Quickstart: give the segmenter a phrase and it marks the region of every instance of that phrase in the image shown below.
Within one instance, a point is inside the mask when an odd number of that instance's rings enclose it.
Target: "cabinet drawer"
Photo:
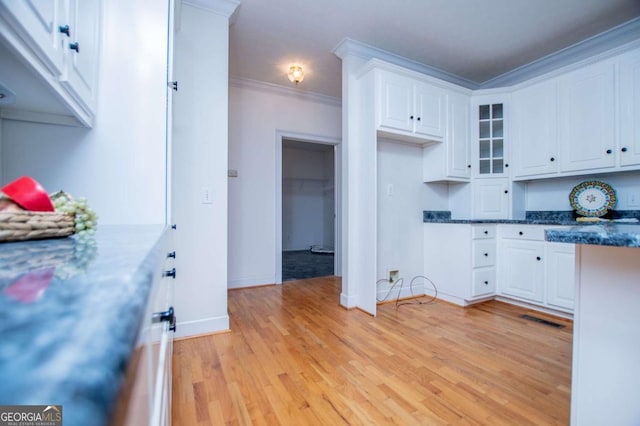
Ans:
[[[473,267],[478,267],[491,266],[495,265],[495,261],[496,249],[494,240],[482,240],[478,241],[473,241],[472,244],[473,257],[472,264]]]
[[[471,293],[473,297],[494,293],[496,288],[496,274],[494,268],[481,268],[473,271],[472,282],[472,289]]]
[[[504,226],[501,230],[501,236],[504,238],[526,240],[544,241],[545,239],[544,232],[545,226],[539,225],[540,226],[522,225],[523,226],[515,225],[511,225],[509,226]]]
[[[493,225],[489,226],[472,226],[472,239],[480,239],[495,238],[495,233],[496,227]]]

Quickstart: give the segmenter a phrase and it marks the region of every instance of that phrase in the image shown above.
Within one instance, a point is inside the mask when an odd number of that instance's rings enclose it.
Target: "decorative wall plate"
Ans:
[[[569,196],[569,200],[572,207],[577,213],[582,216],[597,217],[604,216],[608,211],[614,207],[617,201],[616,193],[610,185],[601,181],[585,181],[575,186],[572,190]]]

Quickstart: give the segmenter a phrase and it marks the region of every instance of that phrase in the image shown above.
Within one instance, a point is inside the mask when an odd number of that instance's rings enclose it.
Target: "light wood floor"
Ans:
[[[566,325],[562,330],[518,318],[528,310],[496,301],[465,309],[442,302],[396,307],[392,304],[380,305],[376,319],[358,310],[347,311],[339,306],[340,279],[332,277],[289,282],[284,285],[229,291],[229,308],[232,332],[179,341],[174,344],[173,423],[177,425],[335,425],[346,424],[383,425],[388,424],[411,425],[568,425],[569,415],[572,326],[569,321],[553,319]]]

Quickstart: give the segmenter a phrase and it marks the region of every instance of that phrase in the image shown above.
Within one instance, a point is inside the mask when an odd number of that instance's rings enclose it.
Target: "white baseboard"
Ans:
[[[354,308],[358,305],[356,305],[356,301],[357,299],[355,295],[347,295],[343,293],[341,293],[340,298],[340,305],[348,309]]]
[[[425,290],[424,285],[420,284],[421,285],[414,285],[412,291],[408,284],[401,287],[397,287],[390,291],[388,287],[383,289],[378,289],[376,296],[378,302],[386,302],[395,300],[399,298],[403,299],[405,298],[416,297],[425,295]]]
[[[248,287],[252,287],[273,284],[277,281],[274,276],[263,276],[261,277],[252,277],[236,279],[228,280],[227,288],[232,289]]]
[[[181,322],[177,322],[176,329],[175,338],[187,337],[224,331],[229,331],[229,315],[224,315],[224,316],[209,318],[198,320]]]

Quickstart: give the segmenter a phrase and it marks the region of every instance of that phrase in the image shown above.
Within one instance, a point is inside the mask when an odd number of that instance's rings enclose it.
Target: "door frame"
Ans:
[[[334,274],[340,277],[342,267],[341,263],[342,243],[341,233],[342,229],[341,188],[342,177],[341,172],[341,151],[340,146],[341,140],[337,138],[313,134],[282,130],[276,129],[276,135],[275,142],[276,146],[275,165],[276,182],[275,189],[275,278],[275,284],[282,284],[282,151],[283,139],[293,140],[301,142],[329,145],[334,146],[334,212],[335,216],[334,229]]]

